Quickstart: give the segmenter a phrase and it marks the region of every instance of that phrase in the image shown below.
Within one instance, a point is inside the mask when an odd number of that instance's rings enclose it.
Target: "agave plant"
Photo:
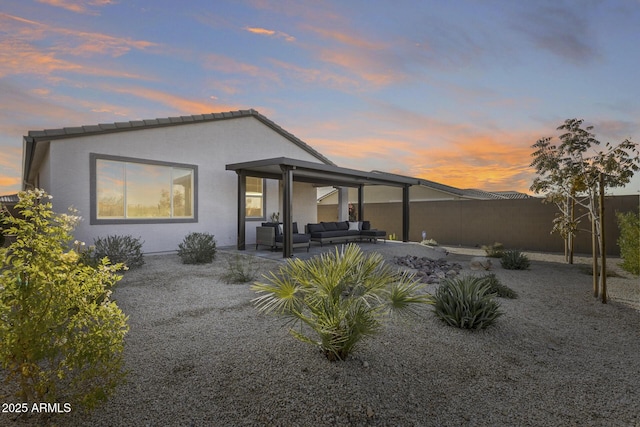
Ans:
[[[466,276],[449,279],[444,279],[436,292],[434,305],[435,315],[449,325],[465,329],[481,329],[489,326],[504,313],[499,310],[500,304],[494,300],[495,294],[491,292],[491,288],[485,277]]]
[[[359,246],[351,244],[308,260],[292,259],[280,268],[277,274],[272,273],[265,277],[267,283],[257,283],[251,288],[261,295],[252,300],[260,312],[278,314],[290,318],[290,333],[299,340],[319,347],[329,360],[343,360],[357,348],[363,338],[374,335],[381,330],[384,319],[393,314],[417,314],[418,307],[432,302],[432,297],[423,291],[424,285],[411,274],[397,272],[384,263],[382,256],[377,253],[363,254]]]
[[[525,270],[529,268],[530,264],[528,257],[524,254],[517,250],[512,250],[504,252],[504,253],[501,259],[501,264],[504,269],[517,270]]]

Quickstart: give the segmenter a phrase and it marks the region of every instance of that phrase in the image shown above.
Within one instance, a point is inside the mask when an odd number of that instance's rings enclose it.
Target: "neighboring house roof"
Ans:
[[[304,142],[269,119],[253,109],[227,112],[143,120],[63,128],[34,131],[29,131],[27,136],[24,136],[25,147],[24,152],[23,176],[27,177],[31,168],[37,143],[41,141],[45,142],[60,139],[118,132],[141,130],[160,127],[184,125],[249,117],[253,117],[318,159],[323,163],[336,166],[333,162]]]
[[[525,199],[533,197],[527,194],[515,191],[497,191],[492,193],[501,196],[506,199]]]
[[[432,181],[420,178],[417,178],[420,185],[461,197],[475,199],[522,199],[531,197],[529,195],[515,191],[496,191],[492,192],[476,189],[461,189],[447,185]],[[377,171],[372,172],[389,174],[389,173]],[[396,175],[400,177],[404,175]]]
[[[19,202],[19,198],[17,194],[13,194],[11,195],[1,195],[0,198],[0,203],[3,204],[15,204]]]
[[[492,192],[475,189],[461,189],[422,178],[412,178],[407,176],[374,170],[371,173],[409,179],[416,179],[419,185],[433,189],[442,192],[464,198],[471,199],[485,200],[490,199],[522,199],[532,197],[526,194],[514,191],[502,191]],[[325,192],[318,196],[318,202],[330,196],[337,190]]]

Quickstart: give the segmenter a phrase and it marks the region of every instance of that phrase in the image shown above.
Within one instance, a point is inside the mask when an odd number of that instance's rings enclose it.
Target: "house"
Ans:
[[[317,186],[358,187],[360,195],[365,184],[403,187],[403,194],[408,195],[408,188],[418,182],[412,178],[340,168],[314,149],[255,110],[243,110],[225,113],[209,114],[35,131],[29,131],[23,142],[23,189],[42,188],[53,196],[54,211],[65,212],[71,205],[83,219],[76,228],[75,238],[90,244],[98,237],[109,235],[132,235],[144,241],[143,252],[150,253],[173,251],[189,232],[207,232],[214,235],[219,246],[236,245],[240,249],[255,241],[255,229],[273,213],[282,212],[285,232],[283,256],[290,256],[293,248],[287,239],[294,221],[301,225],[317,222]],[[408,234],[408,207],[403,219]]]
[[[15,205],[18,203],[19,199],[17,194],[12,194],[10,195],[0,195],[0,209],[5,208],[10,212],[13,214],[14,213]]]
[[[320,164],[333,165],[331,161],[302,141],[254,110],[230,112],[36,131],[30,131],[24,138],[23,173],[24,188],[42,188],[53,195],[54,211],[64,212],[72,205],[83,218],[76,230],[75,237],[90,244],[97,237],[115,234],[139,236],[144,242],[143,249],[146,254],[176,250],[179,242],[190,232],[207,232],[214,234],[219,247],[237,243],[237,176],[225,169],[226,164],[267,158],[286,157]],[[255,236],[255,227],[268,219],[271,213],[281,211],[282,187],[277,180],[246,177],[246,236]],[[295,221],[305,224],[316,220],[316,192],[312,184],[296,182],[293,189],[295,201]]]
[[[19,198],[17,194],[13,194],[9,195],[0,195],[0,218],[2,218],[2,213],[7,212],[11,215],[16,215],[15,205],[19,202]],[[13,237],[6,238],[4,239],[0,237],[0,247],[7,246],[13,241]],[[0,223],[0,232],[4,228],[4,224]]]

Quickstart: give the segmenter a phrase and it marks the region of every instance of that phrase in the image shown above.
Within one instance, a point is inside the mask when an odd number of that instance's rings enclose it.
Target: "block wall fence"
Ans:
[[[410,226],[409,237],[410,241],[421,241],[422,230],[426,232],[427,238],[434,239],[441,245],[474,247],[500,242],[508,249],[564,253],[564,240],[556,233],[550,235],[553,220],[559,211],[554,204],[543,203],[541,198],[514,200],[458,200],[410,202]],[[617,241],[619,234],[615,212],[638,212],[640,204],[640,196],[608,196],[605,201],[605,226],[607,255],[620,256]],[[372,227],[385,230],[390,234],[402,235],[402,204],[398,203],[366,203],[363,207],[364,219],[371,221]],[[591,254],[591,224],[586,216],[579,224],[580,231],[576,237],[575,254]],[[336,221],[338,217],[338,205],[318,205],[318,221]],[[576,216],[586,212],[582,209],[577,209]]]

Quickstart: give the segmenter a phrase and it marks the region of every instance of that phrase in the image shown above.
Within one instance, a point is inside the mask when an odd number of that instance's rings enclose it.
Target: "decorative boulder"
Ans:
[[[470,262],[470,266],[471,270],[490,270],[492,266],[492,262],[489,258],[485,257],[473,257]]]

